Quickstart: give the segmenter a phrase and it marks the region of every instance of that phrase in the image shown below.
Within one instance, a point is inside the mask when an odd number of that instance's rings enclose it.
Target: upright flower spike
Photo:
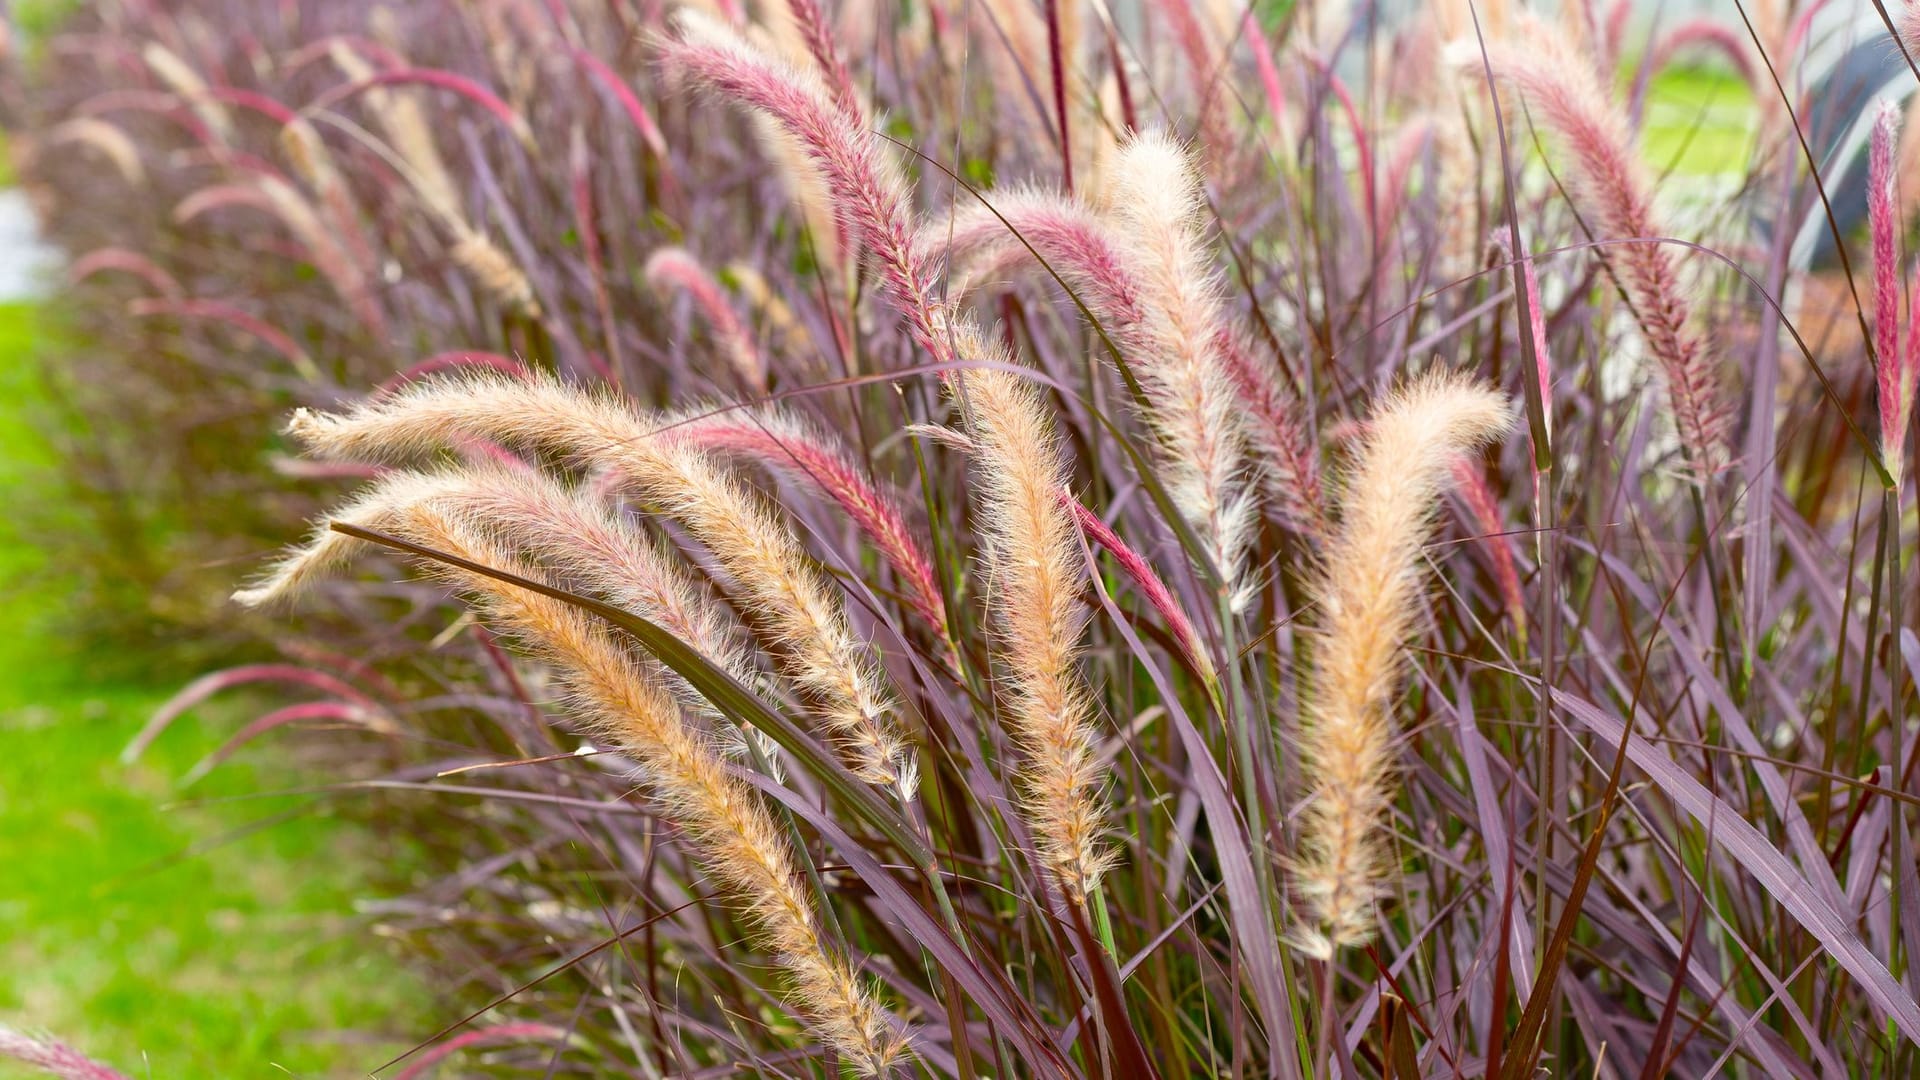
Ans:
[[[1219,279],[1214,270],[1201,219],[1202,183],[1186,152],[1162,131],[1147,131],[1122,146],[1113,177],[1113,207],[1147,299],[1145,334],[1154,346],[1134,364],[1148,399],[1147,418],[1164,446],[1170,496],[1203,541],[1236,607],[1245,597],[1242,562],[1256,507],[1245,484],[1248,465],[1233,379],[1221,352],[1224,336]]]
[[[1914,392],[1915,357],[1919,355],[1911,341],[1909,352],[1902,354],[1900,335],[1901,300],[1904,291],[1898,253],[1901,225],[1894,165],[1900,118],[1899,108],[1891,101],[1879,103],[1869,142],[1868,204],[1872,254],[1874,297],[1873,343],[1883,464],[1898,485],[1901,479],[1904,440]]]
[[[711,741],[685,722],[673,698],[639,666],[610,628],[569,603],[429,559],[425,568],[470,595],[483,618],[518,638],[529,651],[553,667],[582,723],[632,756],[664,816],[686,833],[692,851],[706,871],[727,887],[785,975],[790,999],[816,1036],[832,1046],[864,1076],[883,1075],[903,1046],[852,967],[820,936],[811,899],[794,868],[791,850],[780,828],[750,786],[729,771]],[[442,502],[394,490],[390,499],[364,499],[354,508],[353,523],[395,533],[424,547],[530,580],[545,581],[542,572],[490,537],[496,525],[451,510]]]
[[[869,646],[855,635],[838,594],[811,564],[787,522],[695,447],[660,434],[666,425],[644,419],[608,395],[588,393],[551,380],[521,380],[483,375],[425,380],[337,415],[297,411],[289,429],[318,455],[338,459],[399,461],[441,449],[463,438],[558,453],[583,466],[608,472],[639,497],[681,524],[712,553],[756,616],[756,624],[775,640],[784,671],[807,695],[817,717],[864,780],[893,787],[910,800],[917,782],[915,761],[892,718],[893,706]]]
[[[966,209],[948,225],[932,224],[922,230],[920,244],[934,251],[944,244],[960,255],[979,254],[989,268],[1024,261],[1029,252],[1045,261],[1081,299],[1098,326],[1112,338],[1146,398],[1143,414],[1163,450],[1158,457],[1174,505],[1206,546],[1208,557],[1236,602],[1244,596],[1241,565],[1256,506],[1246,486],[1249,464],[1240,411],[1252,404],[1259,420],[1292,426],[1275,384],[1259,382],[1261,373],[1237,347],[1221,316],[1218,279],[1211,266],[1199,218],[1200,182],[1184,151],[1164,134],[1149,131],[1122,146],[1111,179],[1115,220],[1107,222],[1074,198],[1022,189],[992,196],[989,206]],[[1281,433],[1279,443],[1290,450],[1295,442]],[[1282,467],[1298,464],[1290,455]]]
[[[1571,157],[1574,196],[1581,209],[1591,216],[1599,240],[1626,241],[1604,249],[1643,328],[1647,346],[1661,370],[1679,437],[1694,469],[1703,474],[1718,470],[1728,462],[1731,406],[1719,378],[1708,342],[1693,323],[1692,302],[1680,281],[1671,249],[1658,241],[1669,234],[1655,216],[1650,182],[1632,143],[1625,115],[1603,86],[1592,66],[1573,54],[1560,33],[1536,18],[1526,17],[1519,41],[1490,44],[1488,54],[1496,76],[1522,93],[1534,117],[1548,126]],[[1479,71],[1480,53],[1471,52],[1471,70]]]
[[[1301,947],[1321,957],[1372,938],[1372,905],[1391,872],[1384,822],[1394,793],[1393,710],[1404,665],[1404,650],[1426,578],[1420,572],[1421,551],[1441,491],[1459,456],[1503,435],[1510,423],[1506,399],[1476,382],[1441,372],[1417,380],[1387,398],[1373,413],[1340,500],[1341,518],[1317,580],[1323,635],[1316,649],[1311,705],[1303,736],[1304,759],[1312,794],[1304,818],[1296,881],[1311,914],[1311,928],[1299,933]]]
[[[933,297],[934,278],[924,255],[913,243],[914,223],[905,186],[896,167],[883,154],[874,134],[851,121],[815,72],[800,69],[756,47],[733,30],[685,8],[675,17],[678,34],[662,51],[667,64],[721,94],[770,118],[802,149],[829,191],[842,231],[857,239],[877,269],[880,287],[905,318],[915,342],[941,364],[951,360],[944,310]]]
[[[1078,669],[1078,654],[1086,617],[1079,600],[1086,562],[1077,549],[1075,519],[1062,497],[1067,478],[1052,418],[1030,386],[1004,370],[970,369],[956,380],[956,394],[972,439],[991,606],[1009,689],[1004,719],[1023,753],[1018,775],[1021,798],[1039,855],[1071,902],[1082,905],[1113,858],[1104,837],[1107,828],[1100,769],[1094,754],[1093,700]],[[961,356],[991,360],[1000,354],[965,326],[957,334]]]

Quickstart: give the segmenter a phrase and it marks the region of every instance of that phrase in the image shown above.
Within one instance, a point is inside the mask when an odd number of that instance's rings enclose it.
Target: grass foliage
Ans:
[[[496,1075],[1421,1076],[1905,1075],[1920,1049],[1920,893],[1913,872],[1915,525],[1907,432],[1920,354],[1910,303],[1898,115],[1851,139],[1801,66],[1837,39],[1896,44],[1881,22],[1812,17],[1796,3],[1646,31],[1615,5],[1426,4],[1404,19],[1354,22],[1340,5],[975,3],[126,2],[76,14],[14,91],[26,177],[73,254],[74,408],[97,426],[73,456],[126,545],[91,561],[97,580],[137,581],[145,624],[275,657],[196,678],[130,742],[128,760],[172,752],[180,718],[239,689],[278,695],[186,776],[199,783],[254,743],[296,738],[306,785],[409,840],[426,868],[377,920],[454,1006],[380,1070],[405,1077],[444,1059]],[[1808,147],[1873,145],[1868,238]],[[1703,48],[1738,74],[1697,80],[1663,73]],[[1798,226],[1849,255],[1816,261]]]

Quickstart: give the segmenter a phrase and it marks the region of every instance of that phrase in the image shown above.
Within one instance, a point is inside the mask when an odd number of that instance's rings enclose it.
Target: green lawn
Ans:
[[[412,1042],[395,1035],[424,1030],[426,995],[353,915],[355,900],[366,896],[375,846],[368,834],[327,814],[325,804],[286,797],[179,807],[174,780],[246,717],[218,710],[180,723],[136,768],[121,767],[116,755],[158,702],[197,671],[149,687],[93,678],[87,658],[64,648],[54,628],[65,597],[56,557],[27,543],[0,517],[0,1022],[49,1029],[136,1077],[361,1076]],[[46,480],[47,450],[27,417],[41,397],[31,358],[36,330],[30,309],[0,306],[0,487],[16,506],[56,490]],[[191,789],[195,802],[295,786],[296,778],[270,752],[249,754]],[[250,831],[243,827],[283,814],[289,819]],[[27,1076],[0,1064],[0,1079]]]
[[[1755,112],[1751,90],[1735,73],[1718,69],[1669,67],[1654,78],[1648,89],[1647,110],[1641,139],[1644,159],[1657,170],[1681,176],[1708,176],[1745,171],[1753,151]]]

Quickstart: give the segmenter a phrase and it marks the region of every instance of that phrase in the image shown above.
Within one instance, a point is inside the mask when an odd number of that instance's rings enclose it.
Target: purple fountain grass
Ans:
[[[1068,505],[1081,529],[1092,542],[1108,553],[1144,598],[1162,617],[1185,657],[1203,677],[1212,680],[1215,676],[1214,666],[1195,626],[1169,588],[1153,568],[1148,559],[1130,546],[1104,520],[1064,489],[1060,497]]]
[[[833,38],[830,23],[818,0],[787,0],[787,9],[810,55],[818,67],[833,102],[848,123],[857,128],[865,128],[869,124],[851,74]]]
[[[1451,482],[1468,510],[1475,527],[1481,531],[1480,547],[1486,553],[1493,572],[1495,584],[1517,631],[1524,637],[1526,622],[1526,600],[1513,555],[1512,538],[1503,534],[1510,531],[1497,500],[1478,464],[1471,458],[1462,456],[1454,461],[1451,470]]]
[[[1529,16],[1519,41],[1490,45],[1489,54],[1496,75],[1521,91],[1536,116],[1545,122],[1572,157],[1575,196],[1581,207],[1592,214],[1601,240],[1622,241],[1600,249],[1614,266],[1665,380],[1673,417],[1692,468],[1705,475],[1727,464],[1731,410],[1708,342],[1695,325],[1691,299],[1681,284],[1671,249],[1659,240],[1667,234],[1655,217],[1645,168],[1634,151],[1625,116],[1587,64],[1572,56],[1559,32]],[[1478,54],[1471,67],[1478,71]]]
[[[0,1059],[10,1059],[63,1080],[130,1080],[125,1075],[92,1060],[70,1046],[50,1036],[33,1037],[0,1023]]]
[[[28,191],[74,264],[64,306],[81,333],[45,373],[88,421],[65,438],[90,537],[57,520],[62,566],[206,672],[137,741],[195,739],[175,719],[215,691],[263,699],[184,774],[190,783],[244,754],[284,753],[409,856],[377,867],[369,918],[474,1026],[423,1038],[408,1069],[544,1067],[557,1055],[618,1076],[883,1070],[898,1076],[1338,1075],[1417,1071],[1634,1075],[1901,1073],[1920,1012],[1884,959],[1907,953],[1897,861],[1905,683],[1879,611],[1911,612],[1895,491],[1858,494],[1862,460],[1900,463],[1920,359],[1886,131],[1872,167],[1872,311],[1857,330],[1839,276],[1794,261],[1778,200],[1812,190],[1786,121],[1819,131],[1813,4],[1751,12],[1763,51],[1709,23],[1650,38],[1633,75],[1719,51],[1769,84],[1747,110],[1762,139],[1732,202],[1699,218],[1700,258],[1672,240],[1625,106],[1671,115],[1671,84],[1616,81],[1627,3],[1571,0],[1548,31],[1507,0],[1402,11],[1175,0],[1112,8],[1086,0],[707,0],[678,6],[559,0],[206,0],[85,5],[0,87]],[[239,567],[319,516],[462,552],[554,586],[551,605],[458,572],[451,591],[376,561],[295,620],[220,606]],[[1436,355],[1485,361],[1477,376],[1526,401],[1532,441],[1464,451],[1507,417],[1498,393],[1464,377],[1383,395]],[[249,601],[306,583],[383,542],[328,529]],[[1473,16],[1493,52],[1504,118],[1544,137],[1493,139]],[[1226,612],[1186,556],[1239,567],[1246,605]],[[324,461],[260,453],[297,406]],[[1738,401],[1747,477],[1715,483]],[[1614,350],[1625,344],[1656,393],[1623,392]],[[1879,442],[1852,417],[1869,377],[1878,383]],[[1687,483],[1645,460],[1678,430]],[[1429,542],[1441,489],[1453,489],[1450,543]],[[1489,234],[1522,234],[1515,264],[1485,257]],[[1469,420],[1421,422],[1420,395]],[[233,668],[232,648],[294,661]]]
[[[694,578],[670,560],[666,553],[591,493],[566,486],[536,470],[489,462],[436,473],[388,472],[336,515],[351,520],[398,513],[415,504],[433,504],[475,521],[484,521],[508,552],[558,572],[590,594],[661,626],[744,686],[767,687],[772,679],[746,647],[741,629]],[[257,608],[298,594],[312,581],[335,572],[362,552],[367,544],[320,523],[307,545],[282,559],[253,586],[235,593],[235,601]],[[747,734],[728,722],[682,677],[663,676],[688,711],[705,717],[733,750],[745,752]],[[778,765],[777,750],[763,738],[758,745],[767,762]]]
[[[756,48],[727,28],[684,9],[677,20],[680,35],[663,46],[665,62],[726,96],[768,115],[799,145],[827,183],[841,228],[857,237],[879,269],[879,282],[906,320],[916,343],[939,363],[948,365],[952,359],[939,307],[932,294],[934,279],[923,252],[915,246],[912,211],[898,169],[883,157],[872,133],[851,123],[813,73],[800,71]]]
[[[1381,403],[1367,423],[1363,443],[1340,500],[1341,522],[1320,573],[1319,594],[1324,615],[1323,640],[1316,654],[1312,713],[1302,741],[1312,789],[1297,865],[1296,883],[1313,921],[1298,932],[1300,947],[1319,957],[1373,939],[1374,905],[1391,866],[1383,824],[1392,798],[1394,713],[1405,640],[1412,628],[1422,579],[1416,569],[1438,493],[1460,453],[1497,438],[1510,424],[1505,399],[1471,381],[1441,372],[1416,381]]]
[[[1039,190],[1017,189],[987,194],[985,205],[970,206],[922,229],[920,244],[931,249],[946,249],[970,283],[1037,257],[1072,289],[1099,328],[1111,338],[1128,362],[1153,379],[1163,398],[1205,399],[1219,391],[1218,382],[1196,377],[1196,369],[1218,365],[1237,392],[1245,434],[1266,454],[1260,474],[1284,517],[1302,530],[1316,531],[1322,518],[1318,462],[1299,417],[1299,405],[1270,366],[1255,358],[1202,304],[1199,319],[1217,325],[1206,350],[1169,332],[1173,299],[1154,300],[1145,259],[1121,241],[1120,228],[1077,199]],[[1167,356],[1185,354],[1184,371],[1175,371]],[[1195,426],[1222,422],[1217,415]]]
[[[1262,454],[1259,472],[1266,492],[1285,521],[1308,536],[1318,538],[1326,524],[1319,455],[1303,420],[1303,406],[1277,369],[1229,332],[1218,338],[1217,346],[1245,411],[1242,419],[1249,438]]]
[[[753,600],[761,625],[785,660],[784,671],[814,698],[817,716],[847,753],[859,776],[912,798],[918,768],[893,720],[894,707],[869,645],[853,633],[841,599],[805,555],[787,522],[694,447],[659,435],[670,424],[644,419],[608,396],[582,392],[556,383],[474,375],[428,380],[341,414],[297,413],[289,429],[320,457],[404,461],[466,438],[559,452],[587,467],[607,470],[632,492],[687,528],[725,568],[735,587]]]
[[[573,698],[573,709],[587,727],[614,740],[640,764],[642,777],[669,819],[685,830],[701,863],[733,892],[787,977],[790,998],[819,1037],[836,1047],[862,1075],[883,1075],[903,1047],[876,1003],[846,960],[822,937],[812,898],[805,889],[786,838],[752,787],[728,772],[707,738],[685,724],[678,707],[606,626],[572,605],[482,574],[426,559],[426,569],[471,595],[482,615],[515,634],[530,651],[550,661]],[[544,575],[487,538],[488,524],[446,512],[401,490],[391,500],[358,504],[353,525],[390,530],[429,549],[543,584]]]
[[[1895,149],[1899,136],[1900,112],[1895,102],[1883,101],[1878,105],[1869,142],[1868,203],[1874,290],[1873,346],[1880,427],[1880,452],[1882,463],[1898,484],[1901,480],[1904,445],[1915,385],[1914,347],[1901,351],[1901,300],[1906,291],[1899,264],[1899,239],[1902,227],[1894,166]]]
[[[1107,222],[1072,198],[1029,190],[987,196],[987,205],[959,212],[945,230],[932,224],[921,231],[923,246],[947,243],[962,255],[981,250],[992,264],[1031,250],[1081,296],[1096,322],[1113,339],[1123,361],[1139,380],[1146,398],[1145,417],[1160,439],[1170,492],[1177,507],[1200,534],[1229,594],[1244,600],[1240,561],[1255,507],[1246,489],[1245,432],[1236,411],[1236,381],[1253,378],[1251,365],[1230,363],[1222,346],[1229,341],[1219,309],[1219,288],[1197,220],[1200,189],[1184,153],[1161,133],[1148,132],[1122,145],[1112,180],[1115,221]],[[1258,414],[1269,423],[1287,414],[1270,396]]]

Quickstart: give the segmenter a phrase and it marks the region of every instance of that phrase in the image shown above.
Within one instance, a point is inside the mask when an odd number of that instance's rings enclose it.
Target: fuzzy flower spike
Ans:
[[[1633,143],[1625,114],[1600,81],[1591,63],[1582,62],[1561,33],[1536,18],[1526,17],[1521,41],[1491,46],[1489,54],[1496,76],[1523,95],[1533,117],[1549,129],[1571,157],[1574,199],[1592,222],[1599,240],[1626,241],[1603,248],[1644,331],[1646,346],[1661,370],[1680,440],[1696,473],[1712,473],[1725,465],[1729,455],[1730,400],[1719,380],[1710,344],[1694,324],[1691,297],[1682,285],[1671,247],[1657,240],[1671,234],[1656,217],[1651,185]],[[1478,51],[1472,52],[1470,70],[1479,71]]]
[[[521,380],[491,375],[428,380],[339,414],[298,411],[289,429],[317,455],[337,459],[402,462],[472,438],[563,456],[579,466],[615,475],[632,494],[683,526],[711,552],[782,658],[782,670],[807,694],[816,716],[863,780],[895,788],[910,800],[916,785],[916,761],[893,719],[893,704],[869,646],[854,633],[839,595],[806,555],[788,522],[694,445],[660,435],[667,425],[645,418],[611,396],[586,392],[551,380]]]
[[[1874,301],[1873,342],[1883,464],[1898,485],[1902,479],[1902,453],[1915,390],[1916,375],[1920,375],[1920,328],[1910,328],[1906,353],[1901,350],[1900,309],[1903,291],[1899,262],[1900,216],[1894,165],[1900,118],[1898,107],[1889,100],[1879,104],[1870,138],[1868,202],[1873,270]]]
[[[836,1049],[863,1076],[883,1075],[903,1046],[852,966],[821,936],[811,898],[796,871],[789,843],[762,801],[743,780],[729,771],[712,739],[687,723],[672,695],[640,666],[614,632],[594,617],[565,602],[479,574],[431,561],[425,568],[467,594],[481,618],[516,637],[526,650],[552,667],[582,724],[631,755],[663,815],[685,834],[691,850],[708,873],[728,888],[785,975],[789,997],[816,1036]],[[386,484],[384,494],[360,500],[342,520],[392,532],[422,546],[537,582],[547,575],[489,536],[491,522],[458,511],[446,497],[446,486],[424,477],[416,486]]]
[[[1501,436],[1510,425],[1506,399],[1476,382],[1446,373],[1421,378],[1389,396],[1374,412],[1340,499],[1342,515],[1318,578],[1323,637],[1317,649],[1312,702],[1302,746],[1313,798],[1306,812],[1296,880],[1312,914],[1313,928],[1301,934],[1301,945],[1319,957],[1371,939],[1373,903],[1391,869],[1384,831],[1393,792],[1394,705],[1404,665],[1404,649],[1422,593],[1421,548],[1456,457]]]
[[[955,386],[975,452],[975,471],[992,608],[1009,686],[1005,722],[1024,752],[1018,775],[1024,807],[1039,854],[1072,903],[1083,904],[1110,863],[1099,764],[1094,753],[1093,699],[1078,668],[1078,652],[1087,617],[1078,598],[1086,575],[1073,516],[1061,496],[1067,480],[1059,439],[1050,415],[1031,386],[1008,371],[979,368],[966,371]],[[1005,363],[1007,357],[964,322],[957,329],[957,348],[963,357]]]

